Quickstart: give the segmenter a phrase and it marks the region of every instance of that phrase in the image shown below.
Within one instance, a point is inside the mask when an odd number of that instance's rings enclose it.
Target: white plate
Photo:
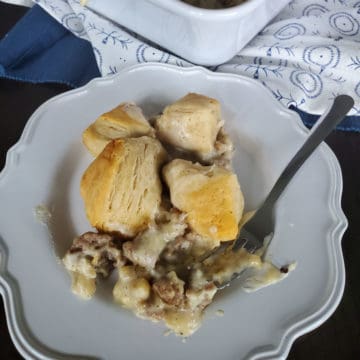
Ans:
[[[236,146],[235,165],[249,209],[259,203],[291,156],[306,137],[307,131],[296,114],[280,106],[262,85],[250,79],[226,74],[215,74],[200,68],[177,68],[161,64],[148,64],[130,68],[113,77],[94,80],[84,87],[58,96],[42,105],[30,119],[19,142],[9,151],[5,168],[0,176],[0,242],[1,246],[0,289],[3,296],[11,336],[20,353],[26,358],[49,359],[99,358],[104,359],[224,359],[269,359],[285,357],[295,338],[317,327],[333,313],[341,298],[345,280],[340,241],[346,226],[346,220],[340,207],[342,184],[341,172],[336,158],[325,144],[321,145],[296,176],[278,206],[276,236],[272,245],[272,259],[277,265],[297,261],[297,268],[284,281],[254,293],[246,294],[234,286],[218,295],[207,311],[203,325],[185,344],[174,336],[163,337],[164,327],[138,318],[112,303],[110,284],[103,286],[94,298],[87,302],[78,299],[70,292],[70,278],[58,260],[67,248],[74,236],[90,229],[79,193],[80,176],[91,160],[81,142],[81,133],[98,115],[124,101],[135,101],[144,108],[147,115],[155,114],[168,104],[190,91],[202,93],[220,99],[226,126]],[[44,203],[53,213],[50,229],[40,223],[34,215],[34,207]],[[215,316],[216,309],[223,309],[226,314],[220,318]]]

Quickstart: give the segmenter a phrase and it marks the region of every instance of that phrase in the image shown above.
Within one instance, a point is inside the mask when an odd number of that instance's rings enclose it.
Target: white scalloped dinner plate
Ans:
[[[4,301],[10,333],[17,348],[25,358],[46,359],[173,359],[270,359],[286,357],[295,338],[320,325],[333,313],[342,296],[345,279],[340,242],[347,223],[340,206],[342,179],[339,164],[329,148],[323,143],[297,174],[278,205],[276,234],[271,249],[271,259],[279,265],[297,261],[297,268],[283,281],[253,293],[246,293],[235,286],[220,293],[206,312],[203,327],[185,342],[172,335],[165,337],[163,325],[141,320],[112,302],[110,281],[101,286],[95,297],[89,301],[80,300],[70,292],[70,277],[59,261],[74,236],[90,229],[79,193],[80,176],[91,160],[81,142],[81,133],[97,116],[124,101],[134,101],[144,108],[146,115],[154,115],[166,105],[189,92],[198,92],[218,99],[222,104],[226,127],[236,146],[235,165],[249,210],[255,207],[265,195],[289,159],[308,134],[296,113],[282,107],[260,83],[247,78],[225,74],[215,74],[201,68],[177,68],[162,64],[147,64],[130,68],[113,77],[94,80],[84,87],[60,95],[46,102],[33,115],[27,124],[20,140],[8,153],[6,165],[0,176],[0,243],[1,247],[0,288]],[[50,227],[44,226],[34,214],[34,207],[45,204],[53,212]],[[215,316],[217,308],[224,310],[224,317]]]

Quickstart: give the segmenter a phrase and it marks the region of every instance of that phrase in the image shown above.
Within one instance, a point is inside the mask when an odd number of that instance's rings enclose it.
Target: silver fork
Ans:
[[[253,253],[264,246],[268,247],[271,241],[264,245],[265,238],[274,232],[275,227],[274,208],[277,201],[298,170],[318,146],[330,133],[336,126],[341,121],[354,105],[354,101],[349,95],[340,95],[335,98],[331,107],[318,121],[312,130],[304,143],[285,168],[278,179],[263,203],[250,219],[243,226],[237,239],[221,248],[220,252],[229,246],[232,246],[232,250],[236,251],[244,247],[248,252]],[[217,284],[219,289],[226,287],[234,280],[239,278],[243,273],[235,273],[228,282],[221,284]]]

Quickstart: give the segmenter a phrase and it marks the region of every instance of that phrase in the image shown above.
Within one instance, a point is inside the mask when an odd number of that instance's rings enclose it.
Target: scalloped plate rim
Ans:
[[[283,358],[287,356],[294,341],[299,337],[318,327],[331,316],[341,301],[345,285],[345,269],[341,243],[342,237],[349,224],[341,207],[341,198],[343,185],[340,165],[335,155],[327,144],[323,143],[320,147],[326,154],[327,159],[332,167],[332,172],[335,182],[330,204],[334,216],[333,229],[326,240],[331,242],[331,260],[335,268],[335,278],[333,291],[325,303],[311,314],[294,323],[284,331],[278,346],[265,350],[255,348],[245,358],[249,360]],[[284,107],[271,95],[270,91],[257,81],[240,75],[225,73],[214,73],[200,66],[184,67],[177,67],[169,64],[151,63],[133,65],[107,78],[95,78],[82,87],[68,91],[51,98],[38,107],[27,122],[20,138],[7,152],[5,165],[0,174],[0,188],[2,183],[11,172],[11,168],[16,166],[16,157],[21,155],[21,147],[27,143],[31,130],[36,130],[36,121],[47,107],[63,98],[90,91],[99,84],[113,83],[125,73],[135,72],[140,69],[154,67],[172,71],[187,73],[202,73],[208,77],[240,78],[249,82],[268,94],[272,99],[273,104],[282,112],[286,113],[292,118],[293,126],[305,133],[310,132],[302,122],[298,114]],[[16,318],[14,296],[14,285],[5,279],[9,274],[6,269],[7,257],[6,245],[0,236],[0,293],[3,297],[7,322],[10,335],[14,344],[23,357],[38,356],[43,359],[48,358],[36,348],[31,346],[19,329]],[[65,354],[61,358],[69,358]],[[26,335],[31,337],[31,333]],[[36,343],[39,339],[34,339]],[[55,354],[55,350],[50,350]]]

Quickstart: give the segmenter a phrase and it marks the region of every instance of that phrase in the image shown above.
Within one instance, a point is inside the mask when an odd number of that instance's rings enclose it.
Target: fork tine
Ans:
[[[226,242],[224,242],[218,247],[214,249],[207,252],[201,256],[198,260],[199,263],[204,262],[204,261],[212,256],[219,255],[224,252],[226,251],[226,249],[232,245],[232,242],[230,241]]]
[[[241,229],[241,231],[239,237],[235,241],[232,248],[233,251],[237,251],[242,248],[243,248],[249,252],[249,253],[253,253],[257,251],[258,249],[262,247],[263,243],[263,242],[258,239],[250,232],[245,229],[246,226]]]
[[[259,249],[258,245],[255,245],[255,244],[248,241],[245,247],[245,248],[249,253],[253,254]]]
[[[246,276],[247,273],[249,269],[245,268],[238,273],[234,273],[229,280],[224,282],[224,283],[215,282],[216,287],[220,290],[221,290],[229,286],[233,281],[238,279],[242,277],[242,276]]]
[[[247,239],[244,237],[239,237],[239,238],[235,240],[233,245],[232,248],[233,251],[237,251],[241,248],[245,248],[247,243],[248,243],[248,239]]]

